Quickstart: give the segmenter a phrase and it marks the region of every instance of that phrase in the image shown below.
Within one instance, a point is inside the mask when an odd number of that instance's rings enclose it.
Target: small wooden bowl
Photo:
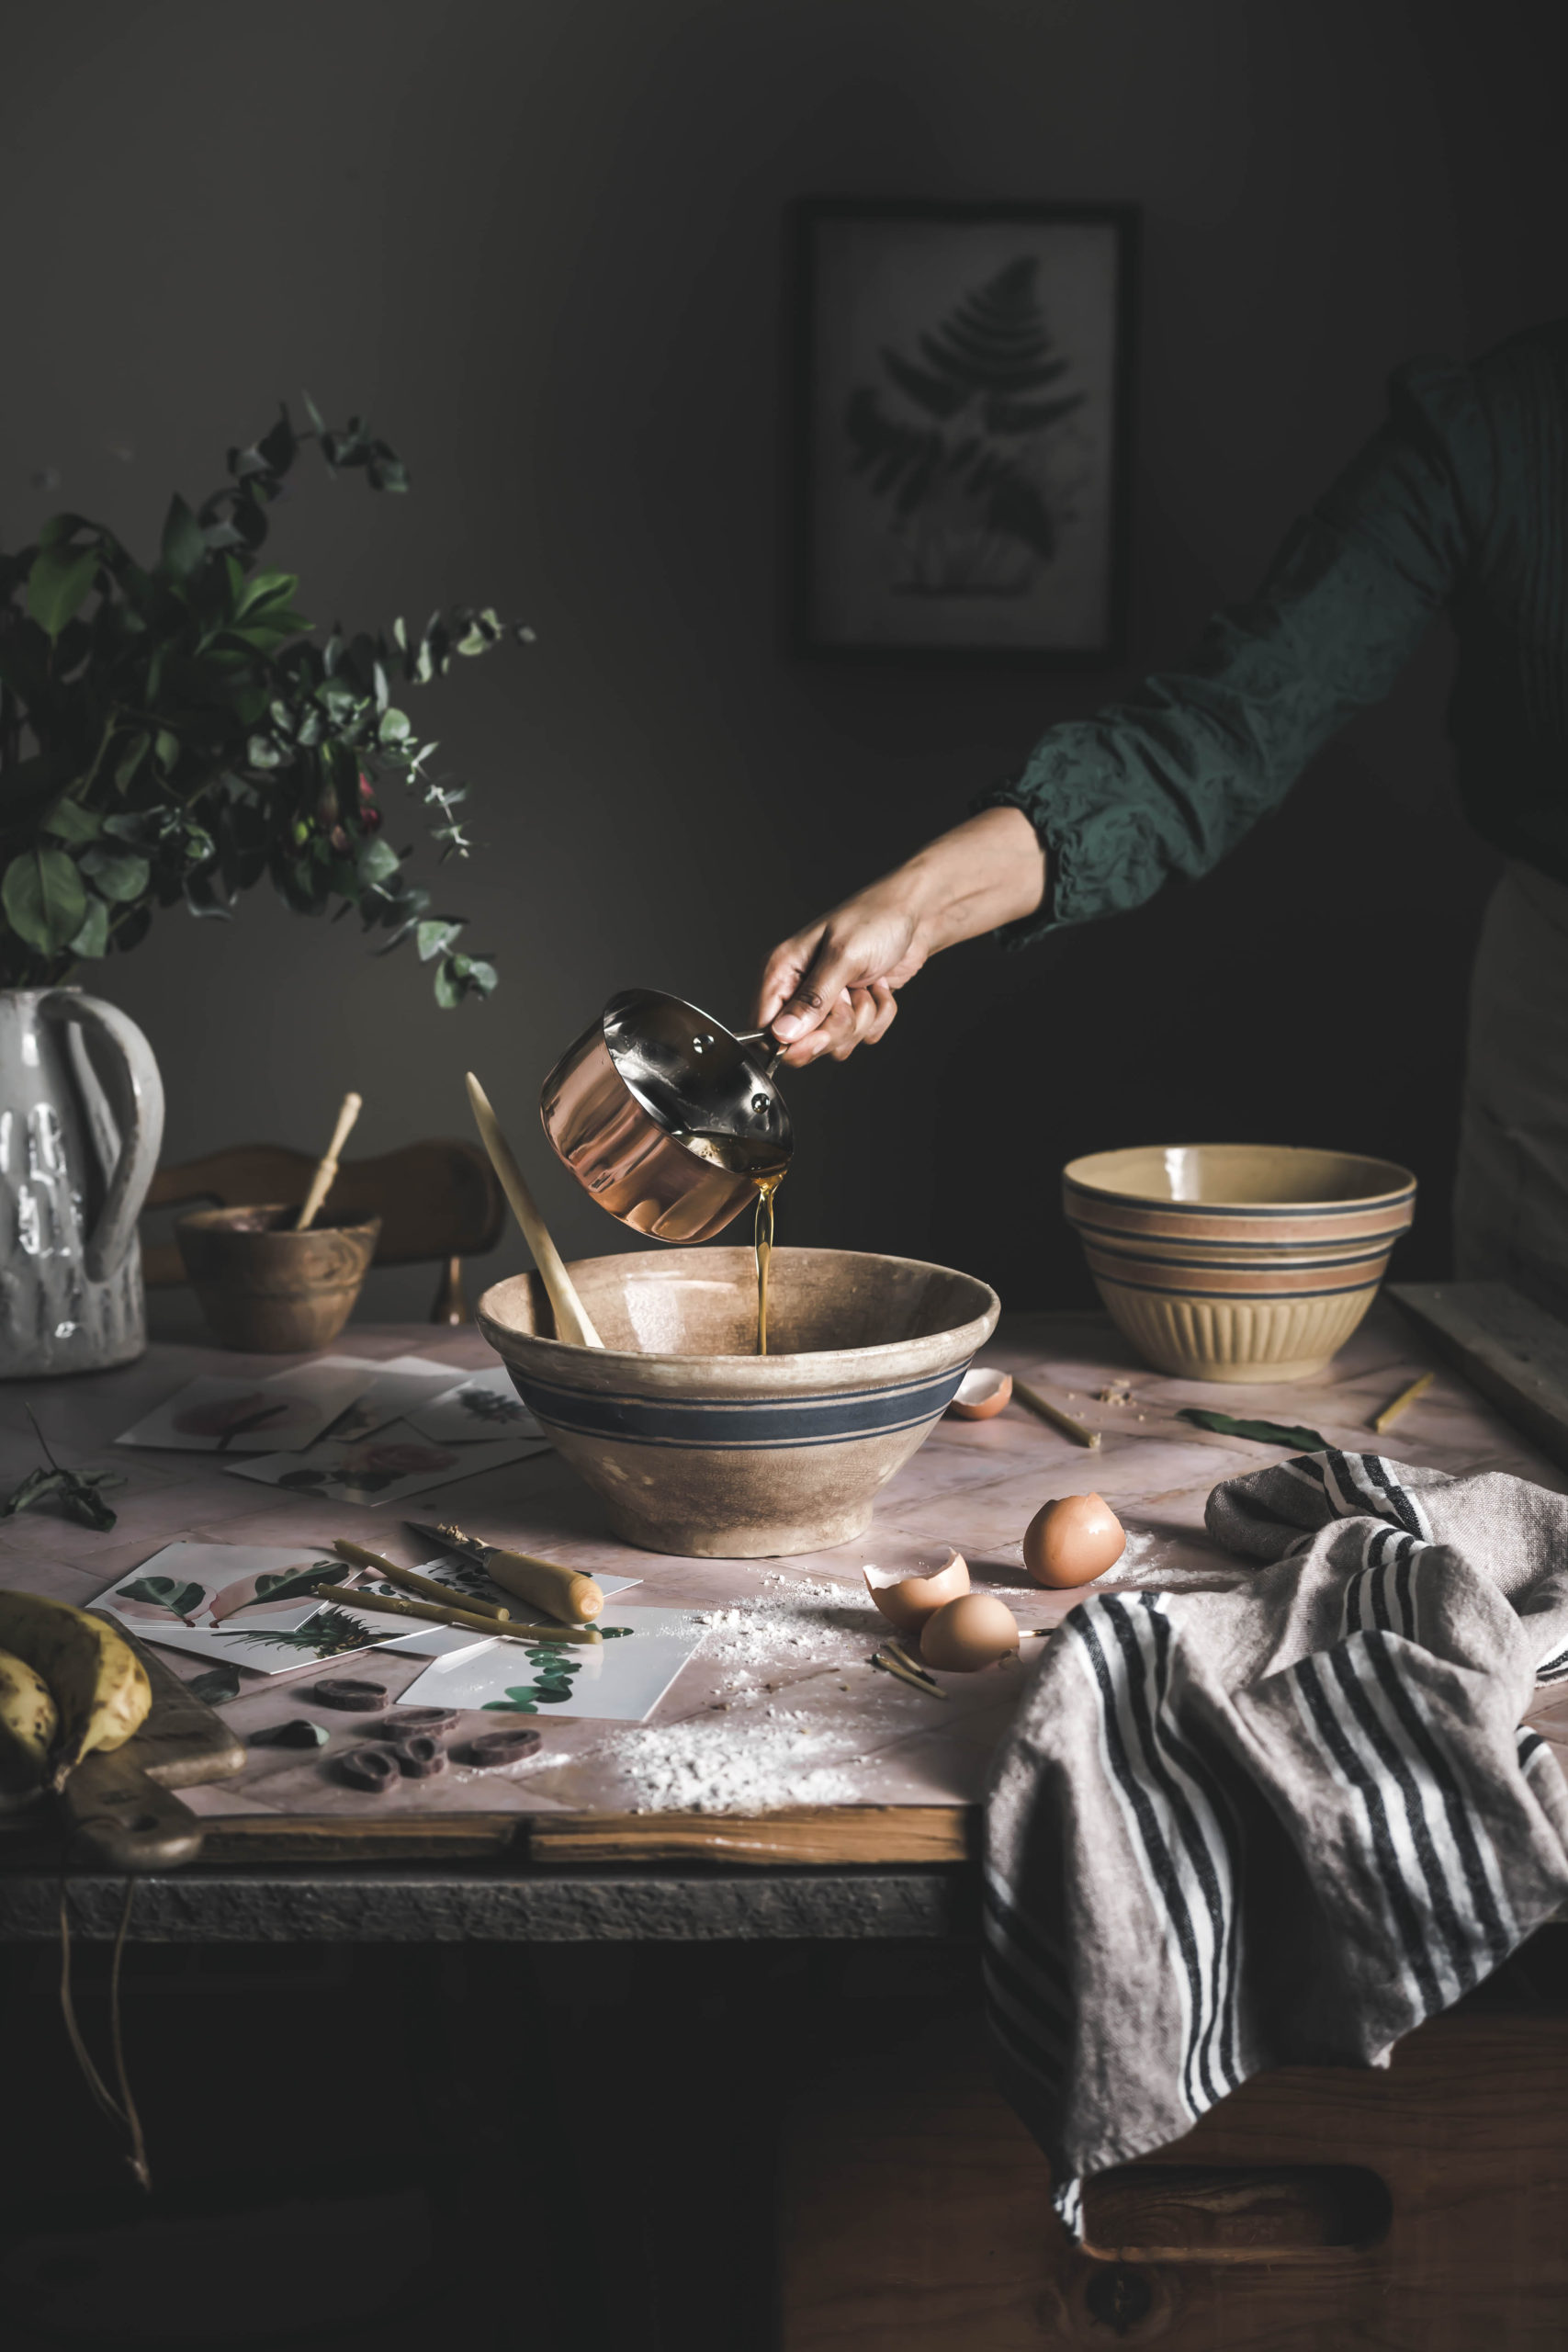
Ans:
[[[306,1352],[327,1346],[342,1330],[357,1299],[379,1238],[380,1219],[357,1220],[325,1210],[305,1234],[290,1229],[299,1214],[298,1206],[268,1205],[196,1210],[176,1220],[175,1234],[184,1264],[214,1334],[224,1346],[254,1352]]]

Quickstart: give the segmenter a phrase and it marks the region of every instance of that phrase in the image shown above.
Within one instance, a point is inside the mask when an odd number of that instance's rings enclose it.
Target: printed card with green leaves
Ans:
[[[259,1673],[277,1674],[374,1646],[404,1646],[422,1631],[406,1619],[374,1608],[349,1608],[314,1597],[316,1584],[345,1582],[350,1572],[325,1549],[244,1546],[192,1542],[172,1544],[109,1587],[93,1604],[148,1641]]]
[[[562,1716],[638,1722],[649,1713],[704,1641],[705,1628],[695,1610],[631,1608],[611,1603],[596,1624],[604,1638],[596,1645],[488,1642],[435,1659],[401,1696],[401,1703],[491,1712],[499,1722],[505,1716],[558,1714]]]

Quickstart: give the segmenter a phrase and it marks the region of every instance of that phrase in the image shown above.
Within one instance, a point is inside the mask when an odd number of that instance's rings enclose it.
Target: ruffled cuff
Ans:
[[[1016,807],[1030,820],[1046,855],[1046,890],[1039,910],[996,931],[997,941],[1010,949],[1026,947],[1057,931],[1124,911],[1153,895],[1166,876],[1150,842],[1146,811],[1134,807],[1123,777],[1108,777],[1102,732],[1092,721],[1072,722],[1053,729],[1034,751],[1021,776],[975,798],[971,814],[991,807]]]

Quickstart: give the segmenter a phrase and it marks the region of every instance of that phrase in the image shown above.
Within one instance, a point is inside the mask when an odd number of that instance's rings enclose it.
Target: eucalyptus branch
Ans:
[[[388,635],[316,634],[294,603],[296,577],[259,567],[274,505],[304,445],[314,442],[330,471],[362,470],[371,490],[404,492],[410,481],[402,459],[359,418],[329,428],[307,398],[308,425],[296,428],[286,407],[265,435],[228,453],[228,480],[193,509],[178,495],[171,503],[156,562],[141,568],[109,530],[69,513],[50,519],[33,546],[0,561],[0,986],[54,984],[79,960],[134,947],[158,910],[182,900],[195,916],[229,916],[238,898],[265,877],[298,912],[358,911],[364,928],[387,930],[389,948],[412,936],[443,1005],[494,989],[493,965],[457,948],[463,918],[430,914],[430,893],[386,839],[380,790],[399,780],[422,800],[440,862],[472,851],[459,810],[467,786],[426,772],[434,743],[416,744],[407,716],[392,703],[392,680],[421,688],[449,673],[452,662],[533,635],[485,607],[435,612],[417,634],[398,619]],[[25,730],[37,756],[21,758]]]

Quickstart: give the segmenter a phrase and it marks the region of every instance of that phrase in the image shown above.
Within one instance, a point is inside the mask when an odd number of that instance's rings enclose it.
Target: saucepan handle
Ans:
[[[773,1049],[767,1065],[765,1074],[772,1080],[786,1048],[765,1029],[749,1033],[732,1033],[736,1043],[742,1045],[767,1045]]]
[[[39,1008],[45,1018],[74,1023],[101,1039],[110,1050],[106,1062],[105,1085],[119,1132],[119,1152],[98,1218],[83,1250],[85,1271],[90,1281],[106,1282],[119,1269],[135,1238],[136,1221],[156,1169],[164,1129],[164,1102],[160,1074],[151,1048],[137,1026],[117,1007],[73,989],[60,989],[43,998]]]

